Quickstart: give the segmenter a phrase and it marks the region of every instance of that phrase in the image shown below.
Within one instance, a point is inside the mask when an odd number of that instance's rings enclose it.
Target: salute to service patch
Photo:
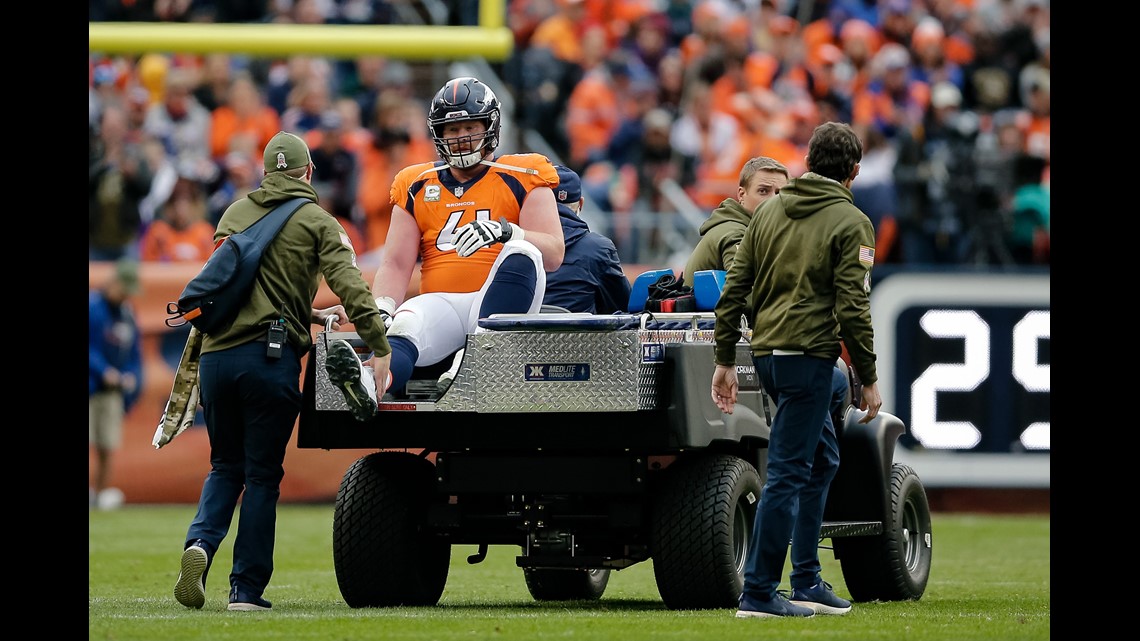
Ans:
[[[874,263],[874,248],[863,245],[860,245],[859,252],[859,261],[864,264],[871,265]]]

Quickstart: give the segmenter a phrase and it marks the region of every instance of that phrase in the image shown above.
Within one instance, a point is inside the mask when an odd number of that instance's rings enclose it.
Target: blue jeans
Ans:
[[[241,503],[237,534],[234,545],[230,585],[244,596],[261,597],[273,572],[276,512],[284,470],[283,461],[301,406],[300,376],[301,372],[300,356],[294,346],[286,344],[281,359],[267,359],[265,342],[251,342],[226,350],[203,354],[199,364],[201,397],[211,449],[211,469],[204,482],[196,514],[187,532],[186,545],[198,538],[206,542],[211,560],[228,532],[239,498]]]
[[[812,588],[820,579],[818,543],[828,489],[839,467],[839,449],[836,431],[831,416],[840,409],[846,392],[846,377],[832,360],[802,355],[754,356],[753,361],[762,385],[777,406],[772,423],[767,457],[767,479],[756,514],[744,574],[744,593],[752,599],[769,601],[780,583],[790,539],[792,543],[792,570],[790,581],[793,588]]]

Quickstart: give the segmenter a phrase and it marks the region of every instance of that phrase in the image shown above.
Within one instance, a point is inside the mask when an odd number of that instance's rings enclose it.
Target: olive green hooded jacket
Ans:
[[[810,172],[784,185],[779,194],[761,203],[746,230],[715,311],[715,363],[723,365],[735,365],[735,347],[741,336],[739,321],[742,313],[752,320],[751,350],[754,356],[769,355],[775,350],[793,351],[834,360],[841,356],[841,339],[863,384],[876,383],[877,377],[869,299],[871,270],[874,261],[875,233],[869,218],[854,206],[851,191],[835,180]]]
[[[752,212],[745,210],[738,200],[729,197],[723,201],[700,227],[700,239],[689,258],[684,269],[684,285],[693,286],[695,272],[703,270],[726,270],[733,262],[737,247],[752,216]]]
[[[202,353],[222,350],[265,337],[268,324],[277,319],[285,319],[290,343],[304,355],[312,345],[311,328],[312,309],[322,276],[342,303],[357,332],[376,355],[385,356],[391,351],[380,314],[368,283],[357,266],[356,257],[346,233],[338,221],[317,204],[318,197],[314,189],[304,181],[275,171],[265,176],[260,187],[229,206],[219,220],[215,240],[244,229],[282,202],[300,196],[311,198],[313,202],[302,205],[292,216],[264,252],[249,301],[241,310],[231,326],[203,339]]]

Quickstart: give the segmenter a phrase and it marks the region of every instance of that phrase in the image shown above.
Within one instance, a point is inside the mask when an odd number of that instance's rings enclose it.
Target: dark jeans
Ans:
[[[834,361],[804,355],[754,356],[753,361],[762,385],[777,405],[772,423],[767,457],[767,478],[756,515],[744,573],[744,593],[753,599],[769,600],[780,583],[790,539],[792,543],[792,570],[790,581],[793,588],[809,588],[820,580],[820,564],[818,554],[819,534],[829,487],[839,467],[838,439],[831,415],[839,410],[846,392],[846,379]]]
[[[200,392],[211,449],[211,470],[205,479],[196,514],[187,532],[186,545],[198,538],[206,542],[211,559],[228,532],[239,498],[241,502],[230,582],[243,596],[258,597],[262,595],[272,576],[277,501],[284,472],[283,461],[302,402],[300,387],[301,358],[295,347],[287,344],[280,359],[267,359],[265,342],[251,342],[227,350],[203,354],[200,361]]]

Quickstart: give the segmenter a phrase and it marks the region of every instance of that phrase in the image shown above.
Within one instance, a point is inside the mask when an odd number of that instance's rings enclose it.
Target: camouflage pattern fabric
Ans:
[[[199,361],[201,353],[202,335],[197,328],[191,327],[176,373],[170,396],[152,440],[155,449],[160,449],[193,424],[199,400]]]

